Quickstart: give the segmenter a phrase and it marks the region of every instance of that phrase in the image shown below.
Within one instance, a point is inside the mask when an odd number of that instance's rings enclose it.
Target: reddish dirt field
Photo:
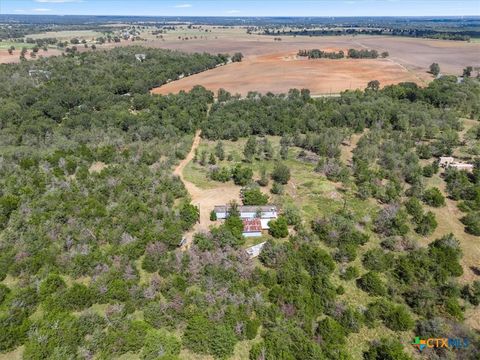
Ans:
[[[246,58],[242,63],[234,63],[175,81],[153,90],[152,92],[158,94],[176,93],[182,90],[189,90],[194,86],[199,84],[216,93],[219,88],[223,88],[234,94],[238,93],[244,96],[250,91],[281,93],[285,93],[292,88],[307,88],[314,94],[336,93],[348,89],[364,89],[369,81],[375,79],[380,81],[382,85],[392,84],[404,81],[410,81],[423,84],[424,80],[399,65],[387,59],[370,60],[362,59],[355,60],[351,59],[333,60],[326,59],[310,60],[303,59],[295,60],[295,53]]]
[[[20,57],[20,51],[18,50],[14,51],[12,55],[10,55],[6,49],[1,49],[0,52],[0,64],[5,63],[16,63],[20,62],[19,55]],[[56,56],[61,55],[62,51],[54,49],[49,49],[47,53],[42,50],[40,50],[37,55],[37,58],[43,57]],[[31,59],[29,55],[28,52],[26,56],[27,60],[33,59],[32,58]]]
[[[309,88],[312,94],[321,94],[336,93],[349,89],[363,89],[370,80],[379,80],[382,86],[405,81],[412,81],[425,86],[433,77],[426,72],[432,62],[439,62],[443,74],[460,74],[466,65],[480,66],[480,43],[475,43],[411,38],[362,36],[350,37],[282,37],[282,41],[276,42],[269,36],[241,36],[220,39],[155,42],[148,42],[146,45],[192,52],[229,53],[240,51],[246,56],[242,63],[231,64],[175,81],[153,90],[153,93],[162,94],[175,93],[181,90],[189,90],[196,85],[202,85],[215,92],[220,88],[245,95],[250,91],[285,93],[291,88]],[[298,49],[313,49],[333,50],[356,48],[368,48],[380,51],[388,51],[390,55],[387,59],[339,60],[297,60],[295,55]]]

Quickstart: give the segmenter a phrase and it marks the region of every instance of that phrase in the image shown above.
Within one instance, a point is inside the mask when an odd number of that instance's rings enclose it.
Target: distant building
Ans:
[[[242,233],[244,237],[260,237],[262,234],[262,229],[260,219],[256,218],[251,218],[253,219],[244,219],[242,220],[244,229]]]
[[[263,206],[239,206],[238,210],[240,214],[240,218],[245,219],[250,219],[255,218],[266,219],[270,220],[278,217],[278,214],[276,206],[270,205]],[[224,219],[228,216],[229,208],[231,208],[227,205],[222,205],[220,206],[215,206],[214,210],[218,219]]]
[[[454,157],[440,157],[439,164],[442,167],[447,169],[448,168],[455,168],[456,170],[469,172],[473,171],[473,164],[466,163],[458,161],[456,161]]]
[[[50,71],[35,69],[31,69],[33,70],[29,70],[29,76],[32,77],[44,76],[45,78],[49,79],[51,75],[51,73]]]
[[[452,163],[456,161],[455,160],[453,157],[440,157],[439,164],[439,166],[446,168],[447,167]]]
[[[253,246],[246,249],[246,253],[248,254],[250,258],[254,258],[258,256],[261,252],[266,242],[263,242]]]
[[[143,62],[146,58],[146,54],[135,54],[136,61],[137,60]]]
[[[459,162],[455,162],[449,165],[451,166],[448,167],[455,168],[456,170],[463,171],[472,172],[474,167],[473,164],[463,163]]]

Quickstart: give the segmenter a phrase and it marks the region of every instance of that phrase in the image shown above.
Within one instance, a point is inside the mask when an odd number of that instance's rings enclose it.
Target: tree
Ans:
[[[13,45],[9,47],[8,52],[11,56],[12,55],[14,50],[15,50],[15,48]]]
[[[235,184],[237,185],[244,186],[248,184],[251,180],[253,176],[253,172],[251,168],[247,167],[243,167],[239,164],[234,168],[233,173],[233,179]]]
[[[263,165],[260,169],[260,179],[257,181],[260,186],[267,186],[269,182],[269,180],[267,174],[266,167]]]
[[[185,203],[180,210],[180,217],[184,225],[183,226],[184,230],[187,230],[191,228],[195,223],[199,221],[200,215],[200,211],[198,207],[188,203]]]
[[[265,205],[267,204],[269,199],[268,196],[258,189],[258,187],[252,187],[250,188],[245,188],[241,190],[242,200],[244,205]]]
[[[283,238],[288,236],[288,225],[287,221],[283,216],[279,216],[278,219],[269,221],[268,225],[269,227],[269,234],[276,238]]]
[[[432,63],[429,68],[429,72],[433,75],[436,76],[440,73],[440,68],[438,63]]]
[[[397,340],[389,338],[384,338],[382,339],[373,341],[370,345],[369,349],[363,354],[363,360],[411,360],[412,358],[404,352],[404,345]]]
[[[461,218],[462,223],[465,225],[465,231],[473,235],[480,236],[480,212],[478,211],[472,211],[474,212],[470,212],[465,216]]]
[[[381,57],[384,58],[388,57],[389,55],[388,51],[385,51],[381,53]]]
[[[183,336],[183,344],[188,348],[197,353],[204,354],[209,353],[210,337],[212,330],[212,326],[208,319],[202,315],[194,315],[188,320]]]
[[[424,215],[422,216],[415,231],[419,234],[424,236],[432,234],[434,230],[435,230],[438,224],[435,218],[435,214],[430,211],[429,211]]]
[[[413,221],[417,223],[421,221],[424,213],[423,208],[419,200],[415,197],[412,197],[405,203],[405,207],[409,215],[411,215],[413,219]]]
[[[209,160],[209,164],[211,165],[215,165],[216,163],[216,159],[214,154],[212,153],[210,153]]]
[[[372,295],[385,296],[387,291],[385,285],[376,272],[370,271],[360,277],[357,281],[357,285],[363,290]]]
[[[428,205],[434,207],[440,207],[445,206],[445,199],[443,195],[439,189],[435,187],[425,190],[425,191],[423,195],[423,201]]]
[[[373,80],[369,82],[368,82],[366,90],[378,91],[380,87],[380,82],[377,80]]]
[[[283,163],[279,162],[277,162],[274,167],[274,169],[271,176],[273,180],[281,184],[287,184],[290,179],[290,171],[288,167]]]
[[[343,327],[335,320],[330,317],[326,317],[326,318],[320,321],[317,328],[317,335],[321,337],[321,342],[326,345],[340,345],[345,343],[345,331]]]
[[[225,157],[224,147],[222,142],[220,141],[216,143],[215,150],[215,154],[220,161],[223,161]]]
[[[461,76],[466,77],[471,77],[471,74],[473,70],[473,67],[471,66],[467,66],[467,67],[463,69],[463,75]]]
[[[251,162],[254,155],[255,155],[256,151],[257,143],[255,137],[252,136],[248,138],[246,143],[244,147],[243,153],[245,158],[248,162]]]
[[[141,358],[145,360],[169,359],[173,359],[180,354],[181,346],[181,341],[175,336],[163,329],[158,330],[151,330],[147,332],[141,355]]]
[[[236,52],[232,57],[232,59],[231,57],[232,62],[241,62],[244,56],[243,55],[241,52]]]

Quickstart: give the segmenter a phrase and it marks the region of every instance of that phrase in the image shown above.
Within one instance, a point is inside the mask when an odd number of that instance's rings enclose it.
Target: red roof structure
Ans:
[[[261,232],[262,230],[261,222],[259,218],[255,218],[251,219],[242,219],[244,228],[243,232],[247,233],[254,232]]]

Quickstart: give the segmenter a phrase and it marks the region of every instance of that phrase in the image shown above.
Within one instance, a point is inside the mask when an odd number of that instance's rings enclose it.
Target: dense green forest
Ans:
[[[454,354],[442,348],[424,351],[431,359],[459,356],[469,360],[479,357],[480,337],[463,323],[465,309],[480,304],[480,281],[460,285],[462,249],[453,235],[446,235],[421,248],[412,242],[409,234],[430,234],[439,220],[421,205],[443,206],[444,197],[434,188],[426,188],[424,179],[438,170],[434,157],[451,154],[459,143],[460,117],[480,118],[480,84],[473,78],[458,84],[455,77],[444,77],[423,88],[407,83],[382,88],[372,83],[365,91],[344,92],[339,98],[311,98],[308,90],[293,90],[284,95],[250,93],[244,100],[222,91],[214,102],[214,94],[200,87],[176,95],[150,96],[149,89],[184,74],[206,70],[226,61],[226,57],[130,47],[107,51],[89,52],[0,66],[0,354],[23,346],[24,359],[111,359],[129,353],[144,359],[177,359],[182,349],[223,359],[231,356],[237,343],[250,339],[249,359],[350,359],[347,338],[365,328],[383,327],[395,335],[413,331],[418,337],[445,336],[470,339],[470,346]],[[275,155],[264,145],[264,151],[280,161],[292,146],[318,154],[317,171],[353,190],[359,199],[373,200],[379,209],[373,219],[359,219],[347,208],[307,223],[288,212],[273,225],[272,239],[268,241],[257,263],[246,257],[237,217],[233,215],[208,234],[196,234],[194,245],[184,252],[176,246],[199,217],[181,181],[171,173],[172,166],[187,154],[193,134],[200,127],[208,140],[259,139],[267,135],[281,135],[282,150]],[[476,234],[480,226],[480,162],[471,174],[449,170],[446,175],[448,195],[461,202],[466,230]],[[382,339],[368,339],[364,359],[410,359],[410,354],[396,336]],[[354,284],[373,299],[365,308],[339,300],[346,290],[332,281],[333,274],[339,274],[342,281]],[[354,151],[351,168],[340,160],[340,145],[354,133],[364,133]],[[234,169],[233,179],[245,185],[252,176],[247,162]],[[289,182],[289,171],[279,162],[271,176],[279,185]],[[382,244],[365,252],[361,259],[362,269],[351,264],[374,235]],[[294,228],[292,236],[285,237],[285,223]],[[146,53],[145,61],[136,61],[135,53]],[[218,158],[225,156],[220,144],[216,152]],[[479,140],[480,127],[470,133]]]

